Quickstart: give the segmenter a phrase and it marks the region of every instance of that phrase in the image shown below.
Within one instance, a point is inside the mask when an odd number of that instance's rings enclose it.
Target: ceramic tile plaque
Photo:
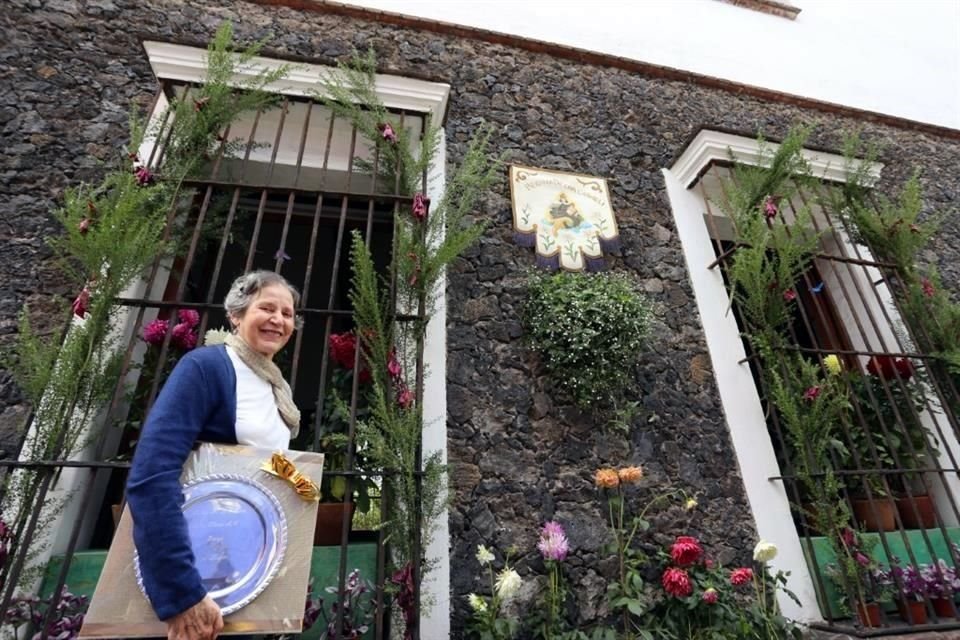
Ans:
[[[281,633],[297,634],[301,631],[318,503],[301,499],[290,482],[260,470],[274,451],[242,446],[204,445],[189,458],[181,478],[186,487],[184,507],[197,564],[209,593],[225,611],[223,635]],[[166,636],[166,624],[158,620],[138,584],[138,570],[132,536],[132,519],[128,508],[124,509],[82,628],[80,638],[134,638]],[[323,454],[289,451],[284,453],[300,472],[319,484],[323,467]]]
[[[618,229],[611,205],[606,180],[584,175],[513,165],[509,169],[515,240],[519,245],[535,248],[538,266],[553,270],[562,269],[570,271],[599,271],[605,267],[604,254],[618,250],[620,246]]]

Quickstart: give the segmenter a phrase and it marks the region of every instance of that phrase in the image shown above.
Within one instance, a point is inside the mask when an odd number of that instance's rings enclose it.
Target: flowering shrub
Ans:
[[[52,619],[44,633],[40,631],[35,632],[30,640],[39,640],[43,638],[53,638],[57,640],[73,640],[77,638],[83,622],[88,603],[86,596],[80,596],[70,593],[66,585],[64,585],[61,597],[53,614]],[[30,623],[34,629],[39,629],[46,616],[51,600],[42,600],[36,597],[21,597],[14,599],[3,618],[4,623],[17,627]]]
[[[624,404],[626,389],[633,379],[635,368],[650,330],[652,308],[649,302],[625,276],[606,274],[561,273],[553,275],[536,274],[530,277],[524,317],[525,328],[531,348],[539,354],[556,390],[582,409],[599,413],[615,410]]]

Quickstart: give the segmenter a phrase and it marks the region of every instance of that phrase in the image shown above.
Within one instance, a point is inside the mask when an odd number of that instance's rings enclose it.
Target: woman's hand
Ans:
[[[166,621],[168,628],[167,640],[215,640],[222,629],[224,625],[220,609],[208,594],[203,600],[174,617]]]

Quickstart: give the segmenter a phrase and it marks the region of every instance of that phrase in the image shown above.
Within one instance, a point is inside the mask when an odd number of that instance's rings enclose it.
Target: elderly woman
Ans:
[[[280,274],[259,270],[239,277],[232,285],[223,303],[233,331],[224,344],[199,348],[185,355],[177,364],[158,397],[143,428],[127,485],[127,496],[134,522],[134,541],[138,551],[145,590],[159,619],[167,622],[169,640],[206,640],[216,638],[224,624],[218,607],[207,594],[196,569],[182,512],[181,470],[191,450],[198,441],[249,445],[284,450],[299,429],[300,415],[292,399],[291,389],[271,359],[292,337],[299,294]]]

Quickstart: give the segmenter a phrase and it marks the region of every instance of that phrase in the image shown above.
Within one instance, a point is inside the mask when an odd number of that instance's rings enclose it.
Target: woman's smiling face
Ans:
[[[273,284],[264,287],[256,294],[242,315],[233,315],[231,319],[240,337],[255,351],[269,358],[285,346],[292,334],[294,327],[295,314],[293,297],[289,289],[281,284]]]

